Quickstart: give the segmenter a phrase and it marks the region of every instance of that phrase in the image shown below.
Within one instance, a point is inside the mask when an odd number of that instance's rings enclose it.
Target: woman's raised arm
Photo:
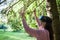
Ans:
[[[26,32],[35,37],[37,37],[37,30],[35,30],[29,27],[25,19],[25,15],[24,17],[25,13],[23,9],[20,14],[22,16],[22,20],[23,26]]]
[[[38,26],[41,26],[41,22],[40,21],[36,15],[36,8],[34,11],[34,15],[37,22]]]

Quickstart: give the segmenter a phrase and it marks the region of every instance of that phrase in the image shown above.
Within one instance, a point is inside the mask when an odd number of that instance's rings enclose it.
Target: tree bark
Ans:
[[[53,21],[52,24],[53,30],[55,35],[54,36],[54,40],[60,40],[60,26],[59,28],[60,24],[59,26],[60,23],[59,18],[59,14],[57,8],[56,0],[46,0],[46,6],[47,16],[51,17]]]

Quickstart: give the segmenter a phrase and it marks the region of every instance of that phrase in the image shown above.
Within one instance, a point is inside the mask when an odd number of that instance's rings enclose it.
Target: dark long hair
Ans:
[[[41,16],[40,19],[42,22],[46,22],[45,30],[46,28],[49,32],[50,40],[53,40],[54,39],[53,34],[52,23],[52,19],[46,16]]]

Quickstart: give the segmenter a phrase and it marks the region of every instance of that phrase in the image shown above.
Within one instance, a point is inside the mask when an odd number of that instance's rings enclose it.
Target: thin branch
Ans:
[[[19,1],[20,3],[20,0],[18,1],[11,6],[7,7],[6,10],[6,14],[8,14],[8,13],[12,7],[18,3]]]
[[[5,0],[1,2],[0,3],[0,4],[4,3],[6,0]]]
[[[38,7],[46,0],[44,0],[36,7]]]
[[[37,7],[41,5],[45,0],[43,0]]]
[[[36,7],[38,7],[46,0],[44,0]],[[29,4],[28,8],[30,6]],[[33,3],[33,2],[32,1],[32,3]]]
[[[19,0],[19,1],[15,3],[11,6],[6,8],[6,10],[7,12],[5,13],[8,13],[10,9],[11,8],[19,2],[21,1]],[[46,0],[44,0],[36,7],[38,7]],[[33,0],[32,4],[34,2]],[[28,7],[30,6],[29,4]]]

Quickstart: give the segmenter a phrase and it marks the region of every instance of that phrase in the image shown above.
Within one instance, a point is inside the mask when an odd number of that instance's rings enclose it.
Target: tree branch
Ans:
[[[18,1],[11,6],[10,6],[6,8],[5,7],[6,13],[7,15],[8,13],[12,7],[18,3],[19,1],[20,3],[20,0]]]
[[[43,0],[37,7],[41,5],[45,0]]]
[[[1,2],[0,3],[0,4],[4,3],[6,0],[5,0]]]

